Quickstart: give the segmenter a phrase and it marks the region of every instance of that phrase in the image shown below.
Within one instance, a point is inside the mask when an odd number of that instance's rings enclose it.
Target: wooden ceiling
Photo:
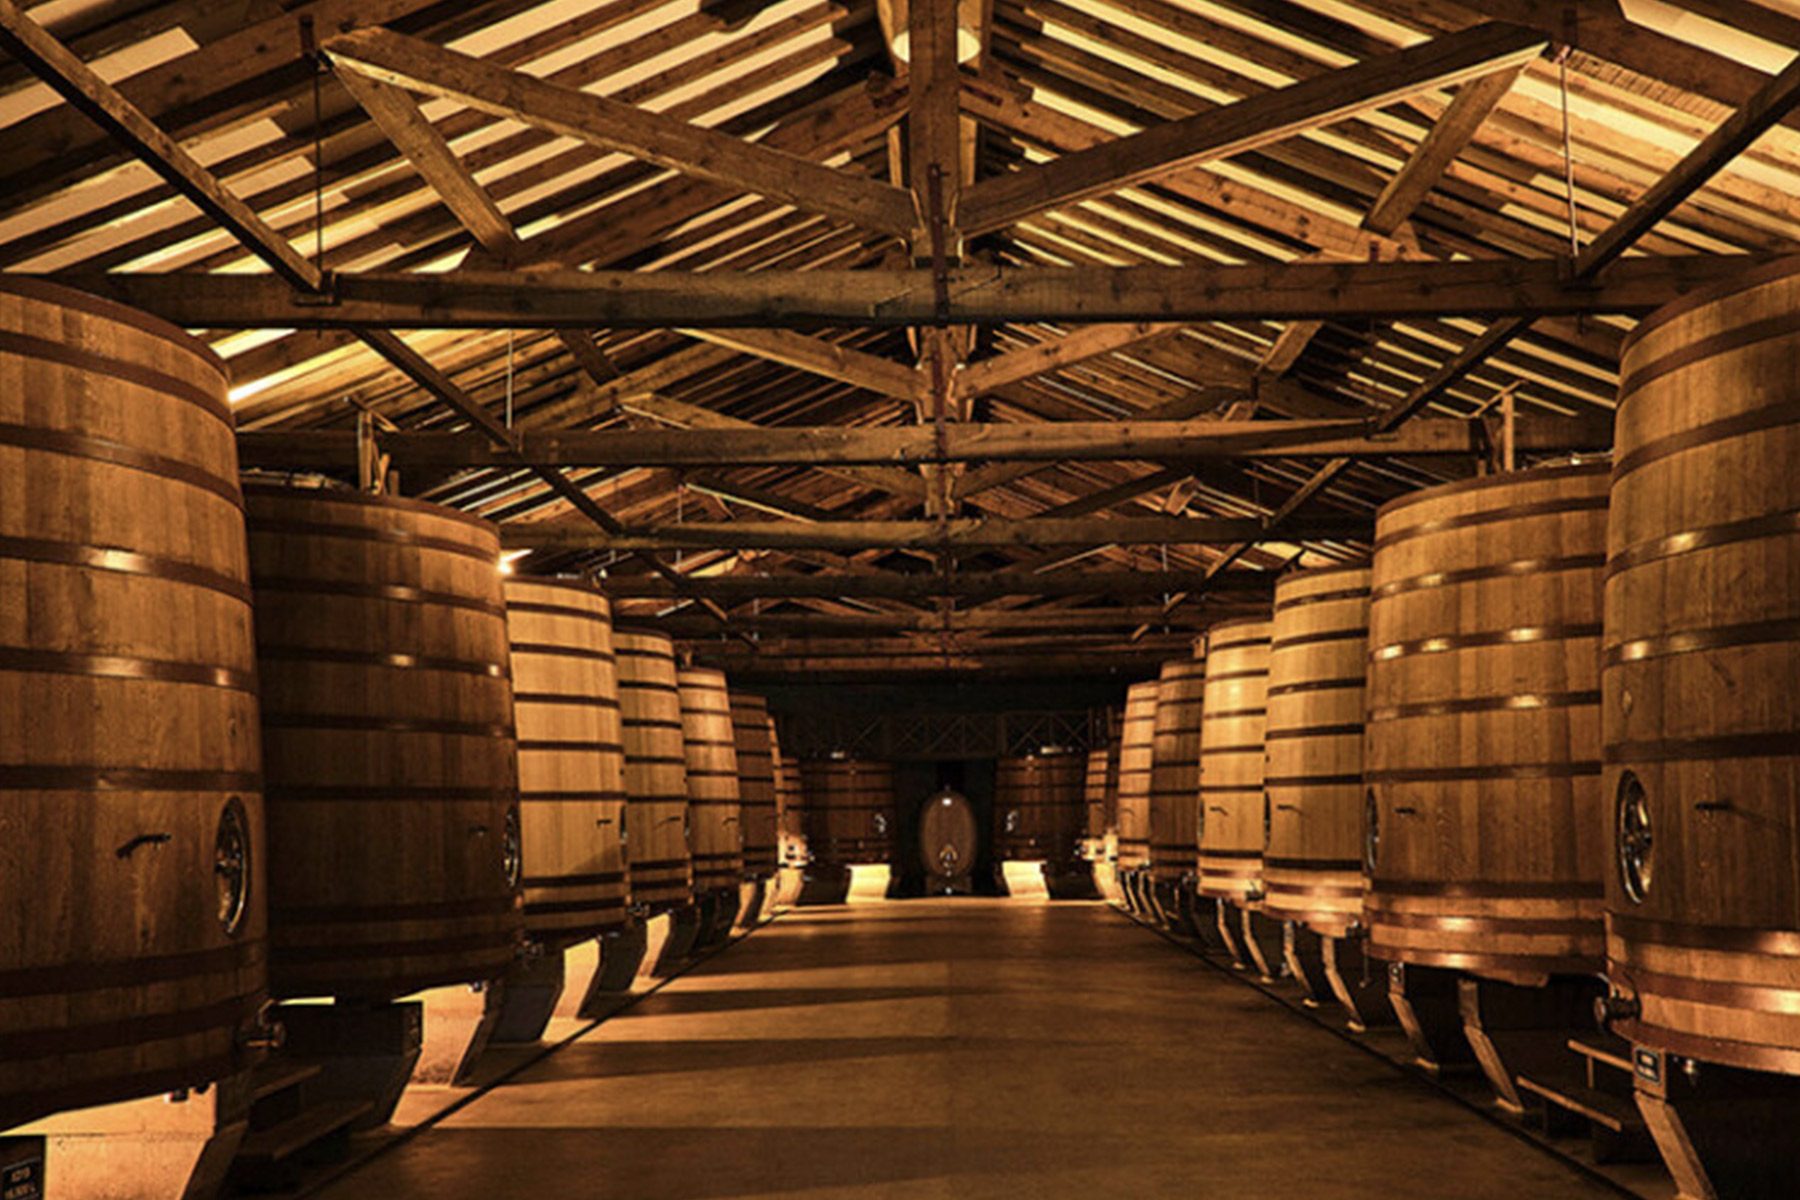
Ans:
[[[1799,18],[1790,2],[1509,0],[1466,6],[1427,0],[577,0],[432,3],[427,0],[0,0],[0,183],[0,271],[53,275],[160,312],[200,333],[229,361],[245,466],[358,480],[385,453],[402,490],[502,521],[514,572],[601,574],[624,619],[657,619],[702,658],[748,675],[823,678],[888,671],[1143,672],[1217,617],[1265,603],[1275,571],[1366,555],[1376,506],[1402,491],[1487,469],[1607,449],[1621,342],[1642,313],[1760,258],[1800,250]]]

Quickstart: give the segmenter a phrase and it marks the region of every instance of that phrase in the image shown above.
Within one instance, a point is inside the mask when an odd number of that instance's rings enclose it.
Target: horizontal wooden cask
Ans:
[[[891,863],[894,850],[895,790],[892,764],[845,758],[804,761],[800,766],[808,846],[814,861],[835,865]]]
[[[1200,770],[1200,730],[1205,688],[1206,666],[1204,656],[1164,662],[1160,674],[1153,731],[1150,795],[1150,863],[1154,879],[1168,886],[1195,872]]]
[[[688,791],[682,708],[672,641],[662,634],[615,628],[614,638],[625,758],[625,789],[627,796],[627,846],[632,904],[653,915],[688,905],[693,895],[689,837]]]
[[[1205,709],[1200,736],[1199,890],[1203,895],[1225,898],[1250,909],[1261,907],[1263,865],[1269,818],[1264,786],[1266,705],[1272,625],[1269,619],[1257,617],[1221,623],[1209,629],[1207,643]]]
[[[0,1130],[52,1112],[202,1084],[242,1066],[238,1035],[262,1005],[266,980],[265,871],[269,849],[264,833],[252,612],[236,454],[223,366],[183,332],[128,309],[62,288],[0,280]]]
[[[1148,867],[1150,839],[1150,798],[1154,753],[1154,738],[1159,680],[1150,680],[1131,685],[1128,690],[1121,732],[1118,783],[1118,863],[1121,870]]]
[[[1373,953],[1394,961],[1458,969],[1516,983],[1539,983],[1554,973],[1597,973],[1602,966],[1603,816],[1600,810],[1599,662],[1608,475],[1605,466],[1564,466],[1482,478],[1431,488],[1391,502],[1379,512],[1373,569],[1365,770],[1375,854],[1366,908]]]
[[[270,842],[271,987],[276,996],[394,997],[433,986],[492,978],[511,965],[521,936],[519,824],[510,658],[498,563],[498,531],[492,524],[434,504],[358,493],[256,484],[246,487]]]
[[[1362,773],[1370,569],[1362,565],[1298,571],[1279,579],[1275,591],[1267,698],[1265,787],[1269,804],[1269,838],[1264,865],[1265,908],[1271,917],[1302,922],[1322,934],[1339,938],[1361,920],[1364,888],[1365,808]]]
[[[942,888],[966,878],[972,870],[980,852],[980,829],[972,808],[965,796],[946,788],[927,798],[921,808],[918,827],[918,848],[920,862],[929,880]]]
[[[678,672],[689,810],[690,847],[695,891],[737,889],[743,870],[738,766],[727,681],[723,672],[706,668],[681,668]]]
[[[732,727],[739,772],[740,821],[744,869],[753,875],[766,876],[776,869],[779,859],[779,816],[776,791],[773,724],[764,698],[733,689],[730,695]]]
[[[1064,864],[1077,860],[1085,824],[1084,789],[1087,765],[1085,755],[1070,752],[999,758],[996,767],[994,853],[996,859]]]
[[[528,934],[545,945],[561,945],[627,924],[629,888],[623,838],[625,816],[624,757],[609,603],[598,591],[578,581],[519,578],[504,581],[512,668],[519,763],[525,923]]]
[[[1626,345],[1612,486],[1603,682],[1609,972],[1617,988],[1642,1006],[1637,1018],[1614,1026],[1633,1040],[1687,1058],[1800,1075],[1800,335],[1800,280],[1791,263],[1748,275],[1736,288],[1678,304],[1646,321]]]

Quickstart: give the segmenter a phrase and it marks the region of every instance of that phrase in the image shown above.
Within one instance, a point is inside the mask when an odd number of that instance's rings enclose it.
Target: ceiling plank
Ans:
[[[1649,189],[1577,256],[1570,273],[1577,285],[1601,279],[1639,259],[1624,259],[1625,252],[1760,136],[1800,106],[1800,61],[1798,57],[1688,153],[1671,171]],[[1397,430],[1423,408],[1530,327],[1530,319],[1515,317],[1492,325],[1382,416],[1378,426],[1384,431]],[[1350,461],[1339,457],[1319,468],[1277,511],[1270,522],[1277,528],[1344,472]],[[1214,572],[1225,570],[1251,543],[1234,546],[1211,567]]]
[[[411,91],[444,98],[613,151],[625,153],[704,180],[767,197],[880,232],[905,235],[913,226],[911,198],[899,188],[602,96],[560,86],[388,30],[364,28],[331,40],[325,47],[333,62]]]
[[[313,292],[320,288],[323,274],[168,135],[134,103],[103,79],[21,10],[14,0],[0,0],[0,45],[69,101],[70,105],[129,150],[226,230],[271,269],[282,286]]]
[[[236,98],[246,83],[272,90],[305,80],[311,72],[299,34],[300,22],[310,19],[322,35],[363,25],[395,22],[432,5],[436,0],[318,0],[292,7],[118,82],[115,89],[147,118],[187,139],[217,130],[273,103],[264,94],[249,102]],[[68,183],[73,173],[109,160],[115,145],[95,132],[80,112],[58,107],[41,112],[10,128],[0,143],[0,190],[14,206],[37,200]]]
[[[1491,22],[1184,118],[1155,125],[1133,134],[978,184],[967,195],[963,223],[968,235],[1005,228],[1038,213],[1151,181],[1196,165],[1250,151],[1431,88],[1446,87],[1530,60],[1545,49],[1549,40],[1539,32]]]

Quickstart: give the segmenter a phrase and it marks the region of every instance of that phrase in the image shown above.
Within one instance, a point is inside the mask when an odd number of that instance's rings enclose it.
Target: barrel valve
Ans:
[[[273,1004],[265,1003],[251,1020],[239,1028],[238,1042],[240,1049],[248,1050],[277,1051],[286,1043],[286,1027],[273,1017]]]
[[[1604,1028],[1610,1028],[1613,1022],[1620,1020],[1633,1020],[1641,1016],[1641,1003],[1636,997],[1622,994],[1612,994],[1598,998],[1595,1002],[1595,1013],[1598,1023]]]

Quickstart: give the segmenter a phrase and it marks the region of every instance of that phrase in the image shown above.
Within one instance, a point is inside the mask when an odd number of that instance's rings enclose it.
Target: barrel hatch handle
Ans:
[[[142,833],[119,846],[115,852],[117,859],[128,859],[140,848],[146,846],[160,846],[173,841],[173,836],[170,832]]]

